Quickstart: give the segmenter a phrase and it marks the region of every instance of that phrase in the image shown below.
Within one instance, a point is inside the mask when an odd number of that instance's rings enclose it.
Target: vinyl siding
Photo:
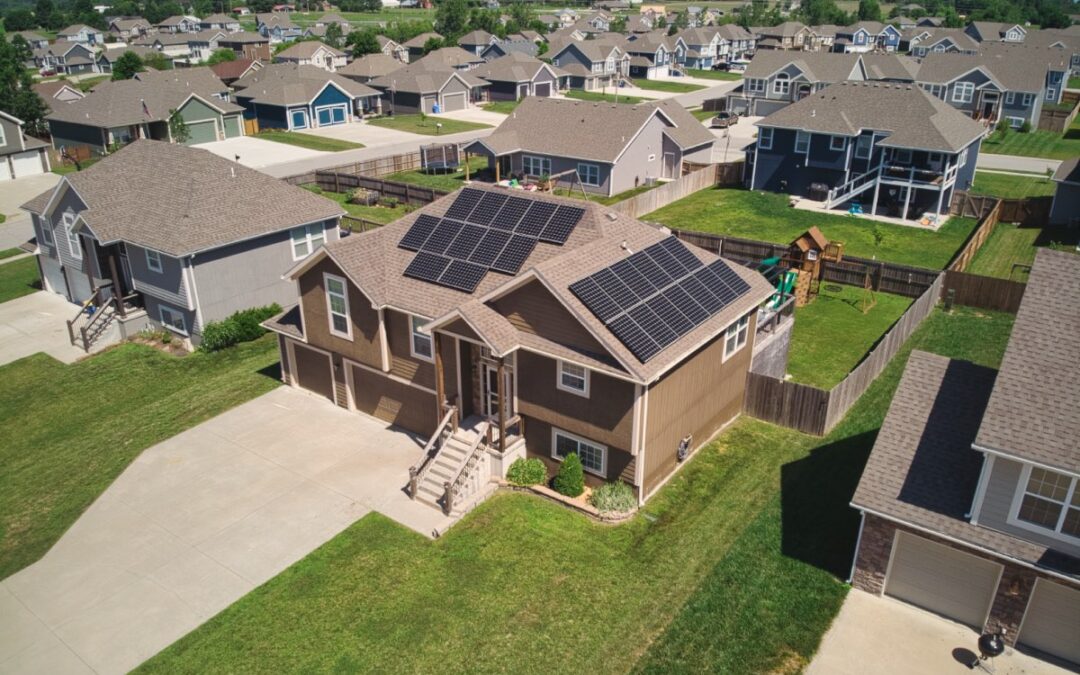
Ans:
[[[529,334],[540,335],[552,341],[612,362],[614,361],[604,348],[580,322],[537,281],[532,281],[491,302],[495,309],[506,318],[516,329]]]
[[[599,162],[585,162],[599,166],[599,185],[583,185],[575,179],[568,176],[557,179],[559,187],[578,189],[582,186],[587,192],[605,195],[615,194],[610,191],[611,181],[612,165]],[[511,170],[516,173],[524,171],[524,155],[549,158],[551,162],[551,174],[554,175],[564,171],[576,170],[580,160],[531,152],[521,152],[511,155]]]
[[[558,472],[561,462],[553,458],[551,453],[552,435],[552,424],[540,419],[529,418],[526,423],[525,433],[527,456],[537,458],[544,462],[550,475],[554,475]],[[586,484],[595,487],[605,482],[620,480],[634,485],[635,467],[635,458],[625,449],[607,445],[606,476],[601,477],[589,472],[584,473]],[[596,443],[597,439],[591,438],[584,434],[572,432]],[[563,427],[558,427],[566,431],[572,431]]]
[[[669,126],[658,116],[653,116],[628,146],[615,165],[612,174],[611,195],[617,194],[646,183],[649,178],[659,178],[662,172],[664,147],[664,137],[662,133]],[[678,167],[681,161],[681,151],[673,145],[676,155],[675,159],[676,173],[674,177],[678,178]]]
[[[162,327],[160,319],[160,307],[165,306],[182,314],[189,334],[194,335],[192,332],[195,324],[195,312],[177,304],[156,297],[151,294],[147,293],[143,295],[144,305],[149,323],[158,328]]]
[[[0,117],[0,128],[2,128],[4,142],[0,147],[0,153],[7,154],[23,149],[21,129],[16,123],[11,122],[4,118]]]
[[[305,336],[310,344],[340,354],[349,359],[377,369],[381,369],[381,352],[378,327],[378,314],[369,301],[352,283],[347,283],[350,316],[352,321],[352,341],[330,334],[323,274],[328,273],[344,277],[340,269],[329,259],[324,259],[303,275],[298,282],[303,311],[302,317]]]
[[[54,243],[50,245],[46,241],[41,233],[45,228],[45,222],[36,214],[31,214],[31,220],[34,234],[40,250],[40,255],[55,260],[59,260],[59,256],[57,250],[56,236],[55,232],[50,223],[49,230],[53,233],[54,239]]]
[[[149,293],[178,309],[189,309],[192,305],[184,271],[185,263],[180,259],[161,254],[162,272],[158,274],[147,267],[146,249],[132,244],[127,244],[128,260],[134,289],[144,293]],[[188,328],[195,328],[193,322]]]

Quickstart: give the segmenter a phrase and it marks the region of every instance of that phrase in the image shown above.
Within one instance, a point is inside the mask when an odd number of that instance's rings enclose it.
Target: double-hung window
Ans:
[[[1015,92],[1009,91],[1006,95],[1005,101],[1006,105],[1014,105],[1015,97]]]
[[[959,82],[954,86],[952,100],[955,103],[966,104],[972,102],[975,88],[974,82]]]
[[[748,93],[764,93],[766,89],[766,80],[755,78],[746,79],[746,85]]]
[[[854,153],[855,157],[859,159],[868,159],[870,156],[873,143],[873,136],[867,135],[860,135],[856,142]]]
[[[184,315],[180,312],[164,305],[159,305],[159,314],[162,325],[168,329],[183,335],[188,335]]]
[[[589,370],[585,367],[559,360],[558,363],[558,380],[556,384],[558,389],[586,397],[589,397]]]
[[[747,341],[748,335],[749,315],[741,318],[726,329],[725,334],[724,352],[723,359],[726,360],[744,347]]]
[[[300,260],[307,257],[325,242],[325,232],[321,223],[316,223],[298,227],[291,230],[291,241],[294,260]]]
[[[552,428],[552,458],[562,461],[571,453],[577,454],[582,464],[584,470],[598,476],[606,477],[606,447],[559,429]]]
[[[411,355],[416,358],[428,361],[432,361],[434,352],[432,338],[430,334],[421,331],[421,326],[425,323],[422,318],[415,316],[410,316],[410,326],[411,330],[410,345]]]
[[[76,259],[82,259],[82,253],[81,244],[78,234],[74,229],[75,221],[74,215],[70,212],[65,212],[62,217],[63,226],[67,237],[71,256]]]
[[[1030,107],[1034,100],[1034,94],[1029,93],[1025,93],[1023,96],[1022,105],[1025,107]]]
[[[551,162],[550,158],[527,155],[524,155],[522,159],[524,172],[530,176],[539,176],[550,175],[551,171]]]
[[[807,154],[809,151],[811,138],[811,134],[808,132],[799,130],[801,131],[797,131],[794,148],[796,153]]]
[[[1014,520],[1022,526],[1048,530],[1056,534],[1062,534],[1080,539],[1080,489],[1077,478],[1061,473],[1038,467],[1028,466],[1021,475],[1021,493],[1014,507]]]
[[[773,143],[773,128],[769,127],[760,128],[758,140],[758,148],[762,150],[771,150]]]
[[[42,217],[40,220],[40,227],[42,235],[42,242],[50,246],[54,246],[55,242],[50,220],[48,218]]]
[[[345,279],[325,272],[324,277],[324,283],[329,321],[329,329],[331,334],[351,340],[351,325],[347,292],[347,285]]]
[[[846,149],[846,138],[842,136],[830,136],[830,150],[835,151],[842,151]]]
[[[580,163],[577,166],[578,175],[581,181],[584,185],[597,186],[600,184],[600,175],[599,166],[594,164]]]
[[[151,271],[158,273],[163,273],[163,266],[160,252],[150,249],[144,249],[147,267]]]
[[[790,90],[790,81],[789,76],[785,73],[779,73],[773,83],[773,93],[781,95],[787,95]]]

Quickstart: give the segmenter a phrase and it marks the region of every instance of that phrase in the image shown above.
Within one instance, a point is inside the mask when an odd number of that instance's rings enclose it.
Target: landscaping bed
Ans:
[[[254,137],[261,139],[291,145],[317,151],[332,152],[364,148],[362,144],[348,141],[292,131],[262,131]]]
[[[0,304],[35,292],[41,289],[41,283],[36,256],[12,261],[0,265]]]
[[[423,135],[445,135],[492,127],[490,125],[447,118],[439,116],[429,116],[417,114],[405,114],[372,118],[366,122],[370,125]],[[441,123],[441,128],[436,126]]]

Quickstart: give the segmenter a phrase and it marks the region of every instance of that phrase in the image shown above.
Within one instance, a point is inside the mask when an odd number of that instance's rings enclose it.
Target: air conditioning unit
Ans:
[[[645,185],[648,186],[654,186],[657,182],[657,178],[655,177],[647,177],[645,180]]]

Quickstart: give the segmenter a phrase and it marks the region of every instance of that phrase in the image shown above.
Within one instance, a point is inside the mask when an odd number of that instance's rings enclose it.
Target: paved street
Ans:
[[[977,168],[1011,172],[1034,173],[1045,174],[1047,170],[1055,171],[1061,163],[1059,160],[980,153],[977,160]]]

